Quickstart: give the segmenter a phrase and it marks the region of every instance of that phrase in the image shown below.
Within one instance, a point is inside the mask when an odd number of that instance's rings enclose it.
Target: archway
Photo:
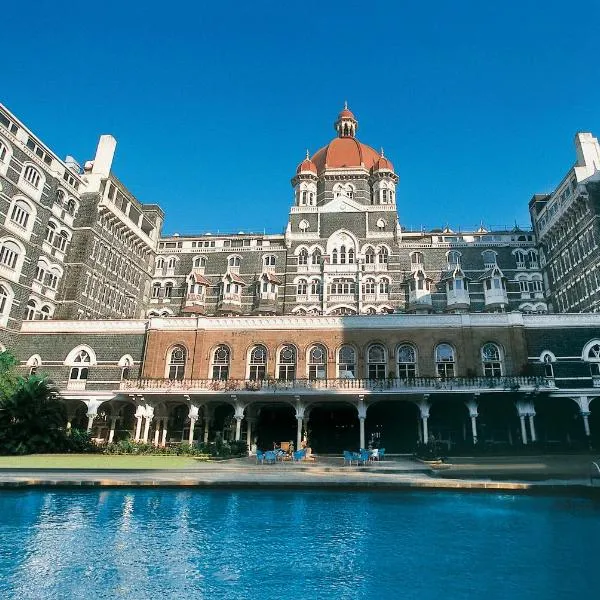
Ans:
[[[413,402],[401,400],[383,400],[370,405],[368,409],[365,429],[366,445],[372,444],[374,447],[385,448],[386,453],[408,453],[414,451],[419,441],[420,409]]]
[[[482,395],[478,401],[478,416],[477,420],[478,442],[494,447],[510,446],[521,443],[520,423],[515,403],[516,397],[512,394],[494,394],[488,396]]]
[[[311,407],[308,423],[308,443],[316,454],[340,454],[344,450],[358,449],[360,442],[359,423],[357,410],[354,406],[344,403],[324,403]]]
[[[534,404],[536,413],[535,420],[537,438],[540,443],[549,449],[556,448],[563,448],[584,447],[587,443],[584,426],[579,407],[575,401],[570,398],[543,397],[535,400]]]
[[[472,429],[468,409],[461,397],[445,396],[443,397],[433,398],[429,413],[428,427],[429,433],[429,441],[437,443],[449,452],[458,450],[467,447],[472,447],[473,443]]]
[[[221,403],[214,407],[212,419],[212,424],[210,428],[210,441],[215,441],[219,439],[226,441],[231,441],[235,439],[235,430],[234,409],[232,405],[227,403]]]
[[[273,449],[274,445],[283,442],[292,441],[296,444],[297,424],[294,408],[290,405],[281,403],[272,405],[263,405],[257,408],[258,413],[253,435],[256,439],[257,448],[265,450]]]

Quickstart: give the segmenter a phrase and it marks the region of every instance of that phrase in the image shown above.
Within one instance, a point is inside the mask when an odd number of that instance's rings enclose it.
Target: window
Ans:
[[[367,374],[369,379],[384,379],[387,373],[386,364],[387,363],[386,356],[386,351],[383,345],[380,344],[376,344],[369,347],[367,354]]]
[[[308,263],[308,252],[305,248],[301,249],[298,255],[298,265],[307,265]]]
[[[387,248],[383,247],[379,249],[378,256],[378,263],[381,264],[387,264],[388,262],[388,253],[389,255]]]
[[[297,295],[299,296],[303,296],[307,295],[307,291],[308,285],[307,280],[303,279],[300,279],[297,284]]]
[[[320,281],[315,279],[311,281],[311,295],[315,296],[319,296],[321,292],[321,286]]]
[[[370,279],[365,280],[364,287],[364,293],[368,295],[370,294],[371,295],[375,294],[376,288],[376,284],[374,279],[368,278]]]
[[[481,352],[484,377],[502,377],[502,360],[500,347],[492,343],[487,343],[482,347]]]
[[[344,379],[355,379],[356,375],[356,352],[352,346],[345,345],[341,347],[338,353],[338,366],[339,378]]]
[[[89,372],[89,367],[91,363],[91,359],[89,353],[84,350],[80,350],[77,354],[73,360],[72,365],[70,372],[69,379],[72,380],[87,380]]]
[[[31,215],[31,207],[27,203],[22,200],[16,200],[13,206],[11,213],[10,220],[21,228],[26,229],[28,225]]]
[[[258,345],[251,350],[249,360],[249,380],[264,380],[266,377],[267,349],[262,345]]]
[[[543,357],[544,373],[545,378],[554,378],[553,362],[552,357],[548,352]]]
[[[49,222],[47,225],[45,235],[45,240],[51,244],[52,244],[56,231],[57,225],[53,222]]]
[[[35,167],[29,165],[25,167],[23,175],[23,179],[35,188],[38,189],[40,185],[41,181],[41,176],[39,172]]]
[[[327,351],[322,345],[316,345],[309,350],[308,363],[308,378],[312,380],[319,379],[326,379],[326,373]]]
[[[519,249],[515,251],[515,255],[516,263],[517,268],[521,269],[526,267],[525,261],[526,257],[526,255],[524,251]]]
[[[163,257],[158,257],[156,260],[156,269],[163,269],[164,267],[165,262]]]
[[[314,250],[311,257],[311,264],[315,265],[319,265],[321,262],[321,252],[318,250]]]
[[[224,380],[228,379],[229,373],[230,351],[228,347],[224,345],[220,345],[215,350],[213,354],[212,373],[212,379]]]
[[[368,264],[374,264],[375,262],[375,253],[374,248],[370,247],[366,249],[365,256],[365,263]]]
[[[59,273],[54,270],[53,271],[47,272],[44,279],[44,284],[48,287],[55,290],[57,288],[59,276]]]
[[[418,265],[421,266],[423,265],[423,261],[424,257],[423,253],[419,252],[413,252],[411,255],[411,264],[413,267]]]
[[[275,266],[276,261],[276,257],[272,255],[269,255],[264,258],[264,265],[267,266]]]
[[[496,253],[493,251],[489,250],[485,250],[482,254],[485,269],[486,268],[492,268],[497,265],[496,264]]]
[[[164,290],[164,298],[168,299],[172,298],[173,290],[173,283],[169,282],[168,281],[165,285]]]
[[[416,377],[416,353],[414,348],[411,345],[405,344],[399,347],[397,353],[397,374],[400,379],[410,379]]]
[[[388,295],[389,293],[389,286],[390,288],[389,280],[384,278],[379,283],[379,293],[382,295]]]
[[[121,380],[125,380],[125,381],[130,379],[132,363],[131,359],[127,358],[123,358],[121,362]]]
[[[231,267],[239,267],[241,263],[241,258],[238,256],[232,256],[234,257],[229,257],[228,261],[228,265]]]
[[[171,380],[183,380],[185,372],[186,354],[186,349],[182,346],[175,346],[171,351],[168,366],[168,378]]]
[[[30,358],[27,364],[29,368],[29,375],[32,376],[36,375],[39,367],[40,365],[40,360],[35,356]]]
[[[44,305],[41,309],[40,314],[40,320],[48,320],[50,317],[51,313],[51,309],[48,305]]]
[[[455,356],[454,349],[448,344],[441,344],[436,347],[435,352],[436,370],[437,376],[443,379],[454,377],[455,373]]]
[[[68,240],[68,234],[65,230],[61,230],[58,235],[54,239],[54,245],[58,250],[63,251],[65,250]]]
[[[21,250],[17,244],[11,241],[4,241],[0,247],[0,264],[11,269],[15,269]]]
[[[290,345],[284,345],[279,352],[278,373],[278,379],[290,381],[295,379],[296,373],[296,350],[294,346]]]
[[[206,261],[208,260],[204,257],[196,257],[193,261],[193,267],[196,268],[202,268],[206,266]]]
[[[71,199],[70,197],[65,206],[66,210],[70,215],[75,216],[75,215],[77,211],[77,205],[76,201],[72,198]]]
[[[448,266],[449,269],[452,269],[460,265],[461,258],[461,254],[459,252],[455,251],[450,251],[447,256]]]
[[[9,154],[7,146],[2,142],[0,140],[0,163],[6,163],[8,158],[9,158]]]
[[[35,301],[31,299],[27,302],[25,316],[25,320],[33,320],[36,318],[37,312],[37,305]]]
[[[162,294],[162,287],[160,283],[154,283],[152,287],[152,298],[160,298]]]
[[[5,286],[1,285],[0,286],[0,314],[4,314],[5,308],[6,310],[8,300],[9,298],[9,294]]]

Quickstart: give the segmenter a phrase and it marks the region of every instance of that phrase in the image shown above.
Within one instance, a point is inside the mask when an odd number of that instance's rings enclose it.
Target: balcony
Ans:
[[[243,392],[254,393],[259,392],[263,394],[295,393],[321,394],[329,392],[335,393],[393,393],[406,394],[452,392],[518,391],[531,392],[540,389],[554,389],[553,385],[544,377],[530,377],[517,376],[492,378],[481,377],[469,378],[457,377],[448,379],[421,377],[410,379],[389,378],[383,379],[324,379],[310,380],[306,379],[290,380],[241,380],[235,379],[223,380],[205,379],[191,380],[147,379],[121,381],[120,391],[130,391],[135,390],[147,392],[174,393],[182,392],[213,393]]]

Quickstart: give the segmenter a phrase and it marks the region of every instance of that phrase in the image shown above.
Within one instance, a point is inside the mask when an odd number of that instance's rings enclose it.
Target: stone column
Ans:
[[[423,435],[423,442],[424,444],[428,444],[428,415],[420,417],[422,421]]]
[[[204,424],[203,441],[205,444],[208,443],[209,435],[209,418],[205,415]]]
[[[365,417],[359,417],[360,439],[360,449],[364,449],[365,447]]]
[[[162,432],[161,447],[166,447],[167,436],[168,430],[168,418],[164,416],[163,421],[163,427]]]
[[[422,443],[427,445],[429,440],[428,427],[428,422],[430,406],[429,401],[429,395],[424,393],[423,400],[419,404],[421,414],[422,430],[423,437],[422,438]]]
[[[194,440],[194,431],[195,425],[197,418],[195,417],[190,417],[190,426],[188,440],[188,444],[192,445]]]
[[[135,416],[136,420],[136,426],[134,439],[135,443],[140,441],[143,417],[141,415],[137,415]]]
[[[581,413],[582,415],[583,422],[584,426],[585,434],[589,440],[591,433],[589,422],[589,418],[590,412],[586,411]]]
[[[118,417],[114,416],[112,416],[110,420],[110,429],[108,439],[108,443],[112,443],[114,438],[116,423],[118,419]]]
[[[303,422],[305,415],[305,407],[298,394],[295,398],[295,415],[297,423],[297,430],[296,443],[295,447],[296,451],[300,450],[302,443],[302,436]]]
[[[471,421],[471,425],[473,441],[474,444],[477,444],[478,437],[477,428],[477,418],[478,414],[472,414],[470,415]]]
[[[87,413],[88,420],[87,427],[87,432],[91,432],[91,430],[93,426],[93,422],[96,416],[96,413]]]
[[[471,430],[472,434],[473,444],[476,445],[478,441],[477,421],[478,413],[478,404],[479,394],[474,394],[474,398],[465,402],[465,403],[469,411],[469,415],[471,420]]]
[[[528,441],[527,436],[527,432],[526,428],[525,417],[527,415],[521,414],[519,416],[520,420],[521,428],[522,441],[524,445],[527,445]]]
[[[357,408],[359,420],[359,448],[364,449],[366,444],[365,443],[365,423],[367,412],[368,407],[364,400],[364,395],[359,395],[358,397]]]
[[[537,441],[537,437],[534,419],[535,415],[535,413],[530,413],[528,416],[531,439],[532,444],[533,443]]]
[[[160,431],[162,421],[159,417],[156,421],[154,435],[153,444],[155,447],[159,447]]]
[[[251,449],[252,445],[252,427],[255,421],[255,419],[251,417],[246,417],[247,426],[246,435],[246,442],[248,449],[248,454],[250,455],[252,451]]]
[[[153,418],[153,413],[154,411],[152,407],[147,406],[146,409],[144,428],[143,436],[142,441],[144,443],[148,443],[149,432],[151,423]]]
[[[235,415],[236,424],[235,441],[240,441],[241,437],[241,424],[243,417],[244,416],[239,416]]]

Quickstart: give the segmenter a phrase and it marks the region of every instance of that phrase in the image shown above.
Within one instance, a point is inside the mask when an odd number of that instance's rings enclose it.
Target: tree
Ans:
[[[0,405],[4,399],[12,395],[16,389],[18,384],[18,376],[16,370],[17,360],[9,351],[0,352]]]
[[[54,452],[66,450],[68,446],[66,433],[64,429],[66,421],[66,411],[57,391],[46,378],[35,375],[26,378],[18,377],[14,392],[0,398],[0,453],[21,454],[36,452]]]

